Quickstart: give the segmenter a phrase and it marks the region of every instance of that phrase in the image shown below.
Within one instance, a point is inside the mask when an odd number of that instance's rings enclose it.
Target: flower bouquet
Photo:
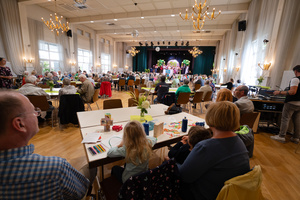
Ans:
[[[261,85],[264,79],[264,78],[265,77],[261,76],[256,80],[258,81],[258,85]]]
[[[145,113],[147,114],[148,113],[147,109],[150,108],[150,103],[147,98],[148,97],[148,93],[147,95],[143,94],[142,93],[139,97],[135,97],[137,96],[132,92],[130,92],[130,96],[133,98],[134,98],[135,103],[137,104],[137,108],[140,109],[141,109],[140,116],[140,121],[144,121]],[[151,88],[150,89],[151,91]]]
[[[54,86],[54,82],[52,81],[47,80],[47,84],[50,88],[50,91],[52,91]]]

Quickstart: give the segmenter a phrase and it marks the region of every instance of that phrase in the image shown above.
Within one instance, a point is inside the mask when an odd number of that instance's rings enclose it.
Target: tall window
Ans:
[[[110,54],[108,54],[102,53],[101,56],[101,64],[102,72],[107,73],[107,71],[111,71],[111,63]]]
[[[79,68],[83,71],[85,70],[88,74],[92,65],[92,55],[91,51],[87,50],[81,49],[78,48],[78,64]]]
[[[41,66],[43,70],[42,71],[43,73],[47,71],[56,71],[60,70],[60,63],[61,59],[60,52],[60,47],[58,44],[48,43],[44,41],[40,41],[39,44],[39,52],[40,66]]]

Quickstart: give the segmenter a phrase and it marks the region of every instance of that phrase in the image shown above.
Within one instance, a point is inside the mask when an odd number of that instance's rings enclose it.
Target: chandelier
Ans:
[[[81,5],[85,4],[86,2],[86,0],[74,0],[75,3]]]
[[[66,24],[61,22],[61,21],[63,18],[63,16],[58,17],[56,13],[54,13],[54,18],[52,14],[50,14],[50,18],[49,21],[44,20],[43,16],[41,19],[48,28],[50,30],[53,32],[57,32],[56,33],[58,37],[59,35],[60,29],[63,34],[63,32],[67,32],[69,29],[69,23],[67,22]],[[55,11],[56,9],[56,0],[55,1]]]
[[[129,53],[131,54],[131,56],[135,57],[134,56],[141,51],[138,50],[137,51],[135,47],[131,47],[130,51],[129,49],[128,52]]]
[[[192,47],[194,48],[192,50],[188,50],[189,53],[192,54],[193,57],[195,58],[199,55],[203,53],[203,52],[196,47]]]
[[[221,13],[221,10],[219,10],[219,12],[216,16],[215,13],[215,8],[213,8],[213,10],[210,16],[209,15],[209,11],[208,13],[209,6],[206,5],[206,0],[202,5],[201,0],[200,1],[199,5],[197,4],[197,0],[195,0],[195,4],[192,8],[192,12],[190,18],[188,14],[188,9],[186,9],[186,12],[185,17],[182,17],[180,11],[179,16],[185,21],[187,21],[191,19],[193,22],[193,28],[196,30],[201,30],[203,27],[205,23],[205,19],[207,18],[211,20],[213,20],[217,18]]]

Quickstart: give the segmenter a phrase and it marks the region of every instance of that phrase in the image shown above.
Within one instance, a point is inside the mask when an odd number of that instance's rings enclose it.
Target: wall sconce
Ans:
[[[25,56],[23,59],[25,63],[32,63],[33,62],[33,58],[28,58],[28,60]]]
[[[113,65],[113,68],[116,69],[117,67],[117,65]]]
[[[258,66],[263,70],[269,70],[269,69],[271,65],[271,61],[270,63],[264,63],[263,65],[260,63],[258,63]]]
[[[73,66],[77,65],[76,64],[76,63],[77,62],[73,61],[68,62]]]
[[[237,73],[240,69],[240,67],[237,67],[236,69]]]
[[[96,67],[100,68],[102,66],[100,65],[102,64],[98,63],[97,62]]]
[[[224,72],[227,72],[227,68],[224,68]]]
[[[218,72],[216,73],[219,73],[219,69],[215,70]]]
[[[127,65],[125,65],[125,69],[128,70],[129,66]]]

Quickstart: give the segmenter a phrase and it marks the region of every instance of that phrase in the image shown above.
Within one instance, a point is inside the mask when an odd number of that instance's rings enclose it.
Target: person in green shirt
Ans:
[[[189,80],[188,79],[184,79],[184,85],[183,85],[177,89],[175,93],[176,99],[177,100],[180,93],[191,93],[191,91],[188,84],[189,84]]]

